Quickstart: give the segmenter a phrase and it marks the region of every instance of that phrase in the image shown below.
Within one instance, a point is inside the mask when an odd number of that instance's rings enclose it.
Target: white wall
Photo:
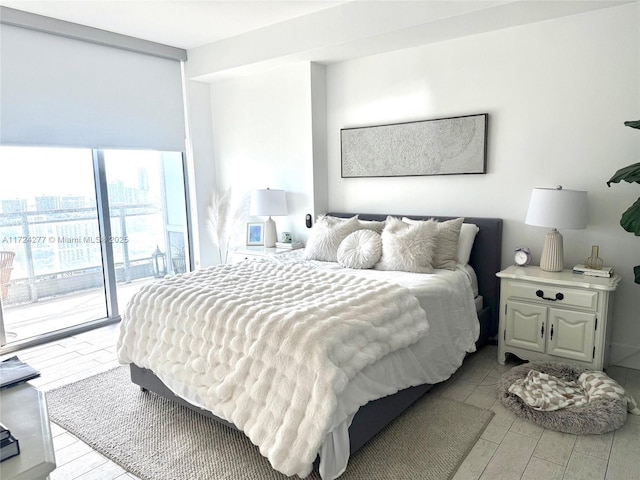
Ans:
[[[313,147],[313,169],[312,173],[313,189],[313,210],[308,212],[314,220],[320,212],[326,212],[328,207],[328,175],[327,152],[327,116],[326,93],[326,70],[324,66],[317,64],[311,64],[311,104]]]
[[[600,256],[624,278],[615,296],[611,362],[640,369],[640,286],[633,283],[631,266],[640,264],[640,239],[622,230],[618,223],[620,215],[640,194],[637,184],[606,186],[606,182],[616,170],[640,159],[639,132],[623,126],[623,122],[640,118],[640,18],[638,3],[561,18],[327,66],[328,209],[355,212],[483,216],[504,217],[503,266],[511,265],[514,246],[529,245],[538,262],[546,229],[523,224],[532,187],[562,185],[566,188],[588,190],[590,218],[588,230],[564,231],[566,267],[585,261],[592,244],[600,245]],[[486,175],[340,179],[340,128],[481,113],[489,112],[488,170]]]
[[[209,84],[193,81],[187,81],[185,85],[185,98],[187,117],[188,139],[186,155],[187,159],[187,178],[189,186],[189,203],[191,224],[192,244],[192,253],[196,268],[212,265],[218,260],[211,243],[207,222],[207,210],[211,200],[211,196],[215,183],[215,164],[213,158],[213,135],[211,123],[210,96],[210,88]]]
[[[215,81],[210,84],[213,137],[214,138],[213,159],[216,165],[217,187],[223,190],[231,188],[236,200],[254,189],[267,187],[286,190],[289,213],[288,217],[274,217],[279,234],[284,231],[290,231],[295,239],[306,239],[307,233],[304,220],[306,213],[313,213],[314,205],[313,197],[314,187],[313,169],[314,149],[312,118],[312,98],[311,89],[312,67],[307,61],[281,67],[254,75]],[[241,228],[231,242],[236,245],[244,245],[244,232]],[[313,102],[323,102],[324,93],[314,95]],[[248,217],[246,221],[265,221],[260,217]],[[322,116],[323,130],[326,123]]]

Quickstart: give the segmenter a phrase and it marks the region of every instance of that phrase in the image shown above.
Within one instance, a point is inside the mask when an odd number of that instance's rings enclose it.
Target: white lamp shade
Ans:
[[[260,190],[254,190],[251,195],[250,206],[250,215],[261,216],[278,216],[287,215],[287,207],[285,191],[281,190],[262,189]]]
[[[525,223],[529,225],[568,229],[585,229],[588,223],[587,206],[587,191],[567,190],[560,188],[534,188],[531,197]]]

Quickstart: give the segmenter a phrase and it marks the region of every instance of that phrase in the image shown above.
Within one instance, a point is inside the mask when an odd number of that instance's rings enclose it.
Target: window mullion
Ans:
[[[114,259],[112,244],[109,240],[112,236],[106,174],[104,156],[103,150],[92,149],[94,172],[94,177],[96,193],[98,221],[101,240],[102,261],[104,276],[104,281],[107,309],[107,316],[110,318],[117,318],[120,316],[118,306],[116,284],[116,277]]]

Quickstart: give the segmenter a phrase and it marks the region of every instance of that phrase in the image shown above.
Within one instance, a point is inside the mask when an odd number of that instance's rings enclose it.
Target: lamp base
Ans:
[[[277,240],[277,235],[276,224],[269,215],[269,219],[265,222],[264,237],[264,248],[274,248]]]
[[[545,241],[541,257],[540,268],[545,271],[554,272],[562,271],[564,267],[563,254],[563,236],[555,229],[554,229],[545,235]]]

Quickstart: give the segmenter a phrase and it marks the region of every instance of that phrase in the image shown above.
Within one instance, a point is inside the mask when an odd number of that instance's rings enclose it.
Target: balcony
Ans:
[[[8,283],[4,285],[2,299],[4,326],[8,343],[107,317],[102,260],[105,243],[99,233],[95,207],[75,208],[0,213],[0,250],[15,252]],[[132,295],[146,284],[166,274],[181,273],[187,271],[184,250],[184,234],[182,230],[168,225],[161,209],[151,204],[118,205],[110,210],[111,228],[111,244],[115,269],[118,309],[121,314]]]
[[[93,319],[97,319],[105,316],[104,290],[100,288],[84,288],[74,292],[70,292],[64,295],[47,297],[35,302],[9,305],[4,307],[4,316],[7,342],[13,342],[30,338],[41,334],[45,331],[52,332],[79,325]],[[151,277],[137,280],[127,284],[118,285],[118,299],[120,312],[123,312],[129,299],[141,288],[155,279]]]

